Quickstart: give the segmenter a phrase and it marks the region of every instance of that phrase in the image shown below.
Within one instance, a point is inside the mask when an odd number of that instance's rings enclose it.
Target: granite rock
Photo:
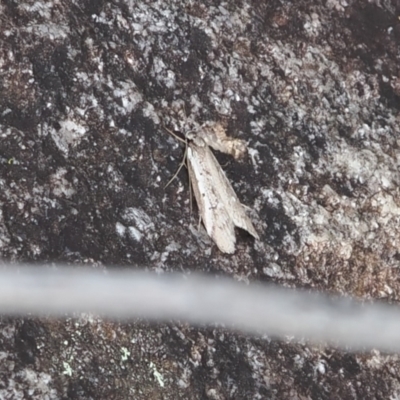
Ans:
[[[400,77],[399,73],[400,7],[397,1],[329,0],[325,2],[238,1],[93,1],[7,1],[0,4],[0,258],[11,262],[89,264],[96,268],[145,268],[156,271],[199,271],[251,281],[264,281],[389,302],[399,300],[400,220],[399,175],[399,141]],[[180,323],[154,325],[141,321],[119,323],[101,320],[90,314],[66,319],[0,318],[0,397],[6,399],[334,399],[399,398],[399,357],[376,352],[352,353],[286,339],[253,338],[218,327],[196,328]],[[256,242],[244,232],[237,232],[237,251],[232,257],[221,254],[199,225],[196,208],[190,213],[187,172],[183,170],[168,188],[164,188],[181,161],[184,149],[162,126],[184,134],[210,121],[222,122],[230,135],[247,141],[249,156],[241,162],[216,154],[242,202],[252,208],[251,216],[262,239]]]

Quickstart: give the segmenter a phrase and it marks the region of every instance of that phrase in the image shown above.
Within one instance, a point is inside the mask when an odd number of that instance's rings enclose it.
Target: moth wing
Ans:
[[[188,150],[188,169],[194,193],[204,225],[208,234],[214,241],[222,252],[230,254],[234,253],[236,240],[234,226],[234,222],[227,210],[224,201],[220,197],[220,193],[218,189],[220,185],[218,171],[219,166],[210,149],[206,146],[200,146],[190,142]]]
[[[259,236],[255,229],[251,220],[246,213],[244,205],[240,202],[225,173],[219,165],[213,154],[209,150],[209,156],[214,158],[215,163],[218,167],[216,172],[218,173],[220,180],[225,184],[217,185],[216,188],[219,192],[219,196],[225,203],[225,208],[229,211],[229,215],[234,225],[249,232],[253,237],[259,240]]]

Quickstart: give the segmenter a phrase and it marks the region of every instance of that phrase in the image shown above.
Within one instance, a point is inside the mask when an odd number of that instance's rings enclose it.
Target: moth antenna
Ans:
[[[163,127],[166,131],[180,142],[185,144],[185,150],[183,158],[178,169],[174,175],[165,186],[164,189],[166,189],[173,181],[177,176],[184,165],[186,165],[187,154],[188,150],[188,140],[186,136],[184,140],[178,136],[172,131],[163,125]],[[192,186],[191,181],[190,174],[188,174],[189,194],[190,211],[190,215],[192,214],[193,204],[193,199]],[[190,130],[189,133],[191,132]]]
[[[187,153],[188,143],[187,145],[187,141],[186,137],[185,140],[182,139],[173,132],[167,128],[163,125],[163,128],[170,134],[179,141],[185,144],[185,150],[184,155],[182,161],[179,166],[176,172],[173,176],[164,187],[165,190],[173,181],[176,178],[180,171],[186,163]]]
[[[164,189],[166,189],[173,181],[177,176],[182,168],[186,165],[187,150],[187,146],[186,144],[185,152],[181,163],[176,172],[173,176],[165,186]]]
[[[187,145],[187,140],[186,138],[184,139],[181,138],[172,131],[163,125],[163,128],[171,135],[176,139],[182,143],[185,143],[183,144]]]

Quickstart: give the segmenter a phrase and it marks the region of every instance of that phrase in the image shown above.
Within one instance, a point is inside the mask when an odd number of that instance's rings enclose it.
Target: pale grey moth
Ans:
[[[187,136],[189,140],[187,151],[187,163],[190,179],[198,206],[201,218],[208,234],[215,242],[222,253],[234,254],[236,241],[235,226],[247,231],[255,238],[259,240],[259,236],[245,210],[245,206],[241,204],[228,179],[209,147],[231,155],[237,159],[243,157],[247,150],[245,142],[241,140],[229,138],[220,124],[206,124],[196,135],[192,134]]]

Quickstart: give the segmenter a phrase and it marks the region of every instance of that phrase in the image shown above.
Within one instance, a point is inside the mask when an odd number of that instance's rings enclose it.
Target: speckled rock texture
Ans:
[[[399,48],[400,40],[400,2],[338,0],[316,1],[177,1],[171,0],[59,1],[3,0],[0,7],[0,258],[14,262],[88,264],[100,269],[113,265],[161,271],[201,271],[251,281],[258,280],[389,302],[399,301],[400,231],[399,116],[400,100]],[[354,354],[309,344],[249,337],[216,327],[201,330],[184,324],[155,325],[140,321],[120,323],[101,320],[90,314],[64,320],[0,318],[0,399],[400,399],[400,357],[373,352]],[[216,154],[242,202],[252,208],[251,216],[262,240],[255,242],[247,233],[237,231],[237,251],[232,257],[221,253],[199,225],[196,207],[190,215],[187,172],[183,170],[171,185],[164,189],[183,157],[183,147],[163,129],[163,125],[183,134],[209,121],[222,122],[230,135],[247,141],[249,148],[248,158],[241,162]]]

